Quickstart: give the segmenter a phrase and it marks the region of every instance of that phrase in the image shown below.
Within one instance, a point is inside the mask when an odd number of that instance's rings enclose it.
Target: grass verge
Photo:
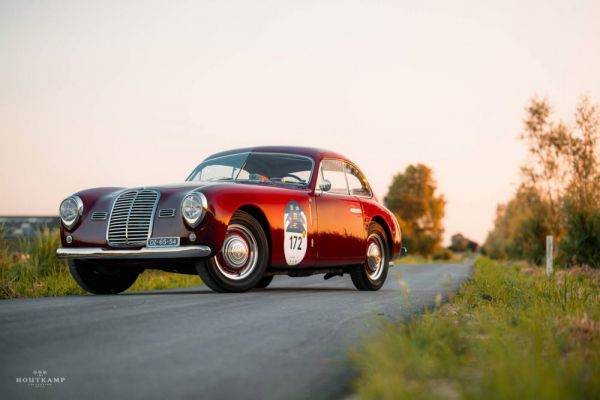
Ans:
[[[460,263],[470,257],[473,257],[473,253],[468,252],[460,253],[447,252],[443,254],[443,258],[437,255],[434,257],[427,257],[420,255],[416,255],[410,254],[406,256],[393,260],[395,264],[435,264],[439,263],[443,264],[454,263]]]
[[[57,259],[55,255],[57,249],[60,245],[59,232],[46,230],[38,233],[33,240],[28,241],[22,240],[10,247],[0,228],[0,299],[73,295],[85,293],[76,283],[69,273],[67,263]],[[178,274],[152,270],[148,270],[141,274],[133,286],[127,291],[155,290],[199,285],[201,282],[198,276]]]
[[[352,352],[351,358],[360,373],[353,386],[360,398],[373,399],[395,399],[402,398],[419,399],[456,398],[517,399],[583,399],[598,398],[600,389],[600,272],[582,268],[557,273],[554,277],[548,278],[539,270],[514,264],[501,264],[481,257],[477,262],[472,280],[464,284],[459,293],[450,297],[450,302],[433,311],[403,323],[384,325],[381,330],[366,339],[359,349]]]

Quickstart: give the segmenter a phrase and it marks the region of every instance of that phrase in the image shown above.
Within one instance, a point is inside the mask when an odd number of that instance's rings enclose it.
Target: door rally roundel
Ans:
[[[284,252],[287,265],[295,265],[300,263],[303,259],[306,253],[306,249],[308,241],[307,218],[300,204],[294,201],[290,201],[286,206],[284,217]]]

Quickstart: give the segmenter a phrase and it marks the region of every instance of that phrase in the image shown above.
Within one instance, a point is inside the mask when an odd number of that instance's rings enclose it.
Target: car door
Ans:
[[[335,159],[323,159],[320,166],[315,198],[317,219],[317,236],[316,241],[318,264],[323,265],[330,265],[360,263],[365,260],[365,234],[363,213],[360,200],[356,197],[351,195],[348,186],[346,175],[346,165],[344,161]]]

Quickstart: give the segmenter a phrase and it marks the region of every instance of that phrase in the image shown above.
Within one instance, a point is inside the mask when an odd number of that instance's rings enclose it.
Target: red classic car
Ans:
[[[267,287],[277,273],[295,277],[324,273],[326,279],[349,272],[356,289],[377,291],[384,284],[391,259],[406,252],[401,246],[401,231],[393,214],[377,201],[365,177],[353,163],[337,153],[319,149],[292,147],[257,147],[227,151],[212,155],[195,168],[184,183],[130,189],[111,187],[85,190],[65,199],[60,206],[62,248],[57,251],[58,257],[68,259],[71,273],[82,289],[95,294],[118,293],[128,289],[145,269],[158,269],[177,273],[198,274],[207,286],[216,292],[238,292]]]

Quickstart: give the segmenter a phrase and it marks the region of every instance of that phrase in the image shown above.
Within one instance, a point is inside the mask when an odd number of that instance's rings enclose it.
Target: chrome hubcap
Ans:
[[[377,234],[373,234],[369,236],[368,241],[366,264],[367,274],[371,280],[377,280],[381,275],[384,269],[384,265],[385,261],[383,244],[381,240]]]
[[[256,239],[250,230],[243,225],[233,224],[228,227],[227,234],[220,252],[215,258],[216,265],[220,272],[226,277],[233,280],[239,280],[243,279],[252,273],[256,266],[258,261],[258,248]]]
[[[243,266],[248,259],[249,252],[249,248],[247,244],[241,237],[235,236],[231,236],[226,239],[224,243],[222,252],[225,263],[230,267],[235,268],[239,268]]]

